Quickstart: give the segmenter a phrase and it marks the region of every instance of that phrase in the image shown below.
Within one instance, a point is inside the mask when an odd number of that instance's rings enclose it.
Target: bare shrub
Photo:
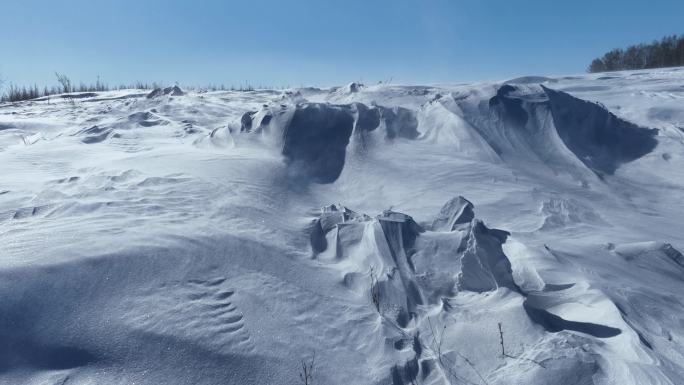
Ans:
[[[308,363],[306,360],[302,359],[301,364],[301,370],[299,374],[301,380],[303,385],[313,385],[313,372],[315,364],[315,351],[314,351],[311,359]]]

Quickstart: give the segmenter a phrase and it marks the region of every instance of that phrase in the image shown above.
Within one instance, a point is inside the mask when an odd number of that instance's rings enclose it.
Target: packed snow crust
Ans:
[[[578,384],[682,384],[684,380],[684,165],[684,68],[661,70],[551,78],[532,76],[502,82],[439,86],[348,85],[344,87],[197,93],[173,87],[151,91],[125,90],[0,105],[0,384],[301,384],[302,361],[313,366],[313,385]]]

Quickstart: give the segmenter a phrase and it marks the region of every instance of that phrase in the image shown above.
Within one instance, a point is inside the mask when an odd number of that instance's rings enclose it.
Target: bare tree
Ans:
[[[439,365],[446,374],[446,378],[449,383],[453,385],[452,378],[461,383],[471,383],[471,382],[455,373],[452,368],[456,366],[456,362],[449,359],[442,352],[442,341],[447,327],[444,325],[439,336],[437,336],[433,327],[430,317],[427,317],[430,330],[433,337],[431,351],[436,354]],[[487,385],[488,384],[473,362],[465,356],[458,352],[454,353],[467,364],[478,377],[482,384]]]
[[[311,359],[308,363],[302,358],[301,365],[302,367],[299,375],[303,385],[313,385],[313,372],[315,364],[315,351],[314,351]]]
[[[64,74],[60,74],[56,72],[55,73],[58,82],[61,86],[63,94],[64,93],[68,93],[72,92],[72,87],[71,80]]]
[[[70,94],[74,90],[70,79],[64,74],[60,74],[56,72],[55,73],[58,82],[61,86],[62,93],[68,94],[63,96],[71,105],[71,106],[75,106],[75,101]]]
[[[502,327],[502,325],[499,321],[498,325],[499,335],[500,336],[501,354],[504,358],[505,357],[527,361],[536,364],[541,367],[546,368],[541,362],[531,359],[520,356],[515,356],[508,353],[507,354],[505,350],[504,339],[504,335]]]

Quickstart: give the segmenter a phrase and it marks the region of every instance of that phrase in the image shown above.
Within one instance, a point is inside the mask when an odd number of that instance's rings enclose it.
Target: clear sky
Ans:
[[[76,81],[94,82],[98,75],[109,84],[138,81],[203,85],[211,83],[264,85],[269,86],[330,85],[359,81],[370,83],[392,79],[392,83],[453,83],[462,81],[503,79],[514,76],[582,73],[591,60],[610,49],[652,40],[667,35],[684,33],[684,0],[270,0],[193,0],[2,0],[0,4],[0,74],[5,81],[21,84],[55,85],[54,71],[64,72]]]

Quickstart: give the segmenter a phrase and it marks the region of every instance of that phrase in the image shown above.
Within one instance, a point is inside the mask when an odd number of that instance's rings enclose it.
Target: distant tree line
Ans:
[[[18,86],[12,83],[8,84],[4,92],[0,94],[0,103],[7,102],[15,102],[38,99],[50,101],[48,96],[74,93],[95,92],[130,89],[149,90],[163,87],[156,82],[148,83],[139,81],[132,84],[121,84],[117,86],[111,87],[107,84],[100,81],[99,76],[96,82],[91,84],[81,83],[75,85],[70,78],[63,74],[55,73],[58,85],[56,86],[39,88],[37,85],[29,86]],[[213,84],[201,87],[187,87],[187,89],[197,91],[201,93],[211,91],[232,91],[249,92],[257,89],[289,89],[290,85],[277,87],[267,86],[260,86],[256,88],[248,82],[243,83],[238,86],[231,85],[229,86]],[[3,82],[0,78],[0,92],[2,91]],[[65,95],[64,99],[70,98]]]
[[[667,67],[684,66],[684,35],[679,36],[674,35],[663,38],[661,41],[655,41],[650,44],[644,44],[634,45],[624,49],[614,49],[607,53],[602,57],[593,60],[588,68],[588,72],[598,72],[622,70],[630,70]]]
[[[107,84],[100,81],[99,76],[95,83],[87,84],[82,82],[77,85],[73,84],[69,77],[63,74],[55,73],[59,85],[57,86],[39,88],[37,85],[29,86],[20,86],[10,83],[7,86],[5,92],[0,95],[0,102],[14,102],[37,99],[52,96],[50,95],[66,94],[78,92],[100,92],[121,89],[143,89],[147,90],[159,87],[159,85],[155,83],[150,84],[142,82],[137,82],[133,84],[122,84],[115,87],[111,87]]]

